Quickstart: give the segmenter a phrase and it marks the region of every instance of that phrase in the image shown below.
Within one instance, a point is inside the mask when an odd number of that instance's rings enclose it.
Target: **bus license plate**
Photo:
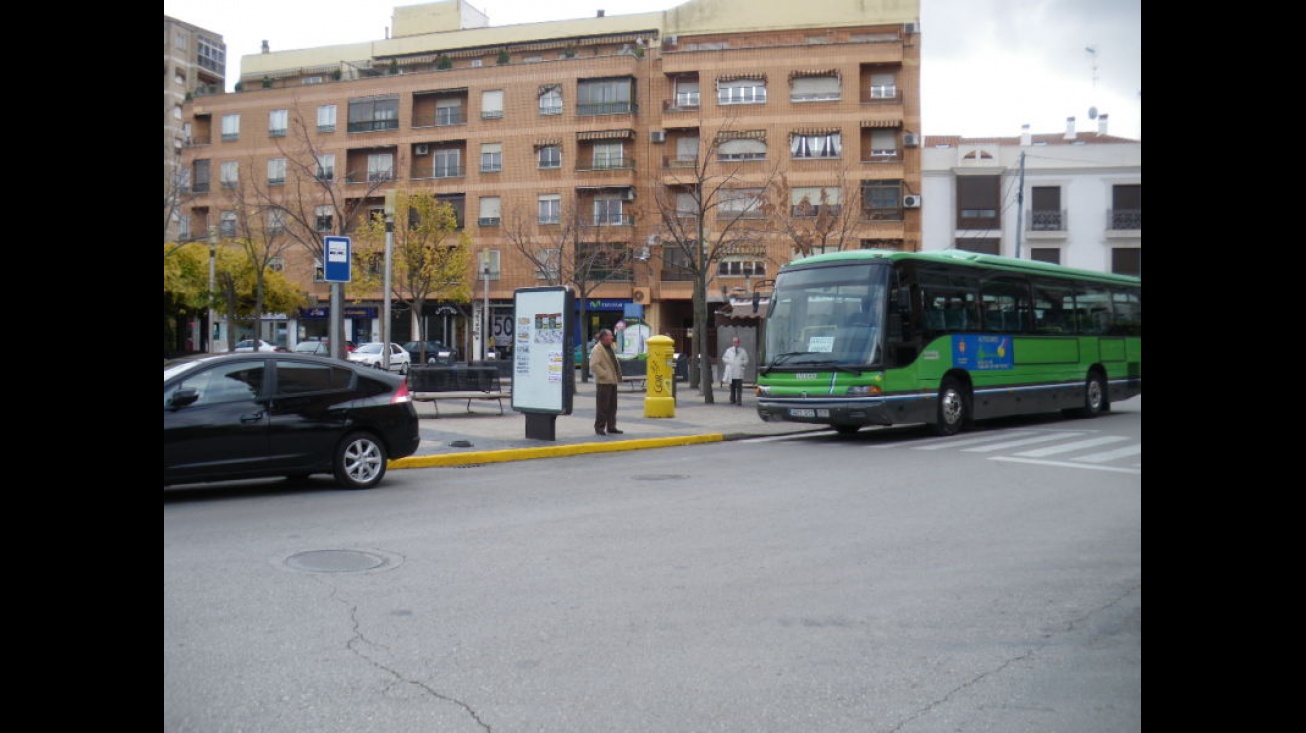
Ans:
[[[790,416],[795,417],[814,417],[818,416],[825,417],[829,416],[828,409],[791,408],[789,411]]]

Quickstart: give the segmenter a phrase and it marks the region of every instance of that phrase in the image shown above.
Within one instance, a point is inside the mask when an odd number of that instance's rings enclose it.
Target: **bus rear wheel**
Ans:
[[[938,397],[936,420],[933,426],[934,433],[941,436],[951,436],[959,432],[967,417],[966,412],[967,408],[966,397],[959,382],[954,378],[948,377],[942,381]]]
[[[1084,399],[1083,406],[1074,410],[1068,411],[1070,415],[1085,418],[1091,418],[1110,410],[1106,381],[1103,375],[1099,372],[1092,372],[1088,375],[1085,385]]]

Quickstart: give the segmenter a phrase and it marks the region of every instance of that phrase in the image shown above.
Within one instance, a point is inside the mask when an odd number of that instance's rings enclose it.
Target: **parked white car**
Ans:
[[[261,339],[245,339],[237,342],[234,348],[234,352],[273,352],[283,350],[272,344]]]
[[[379,342],[371,342],[360,345],[346,356],[349,361],[366,365],[379,369],[383,368],[382,362],[384,345]],[[390,351],[389,364],[390,371],[405,375],[409,372],[411,364],[411,356],[398,344],[392,342],[389,346]]]

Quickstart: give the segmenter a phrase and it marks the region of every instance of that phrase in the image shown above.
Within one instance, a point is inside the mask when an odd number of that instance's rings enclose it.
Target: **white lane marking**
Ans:
[[[1060,461],[1052,461],[1002,456],[995,456],[988,460],[1015,462],[1091,470],[1110,471],[1137,475],[1141,473],[1141,469],[1097,465]]]
[[[1023,437],[1036,434],[1029,431],[1017,431],[1009,433],[986,434],[981,436],[964,439],[959,439],[951,437],[944,437],[931,440],[924,444],[912,444],[912,450],[930,450],[956,448],[998,440]]]
[[[1010,440],[998,443],[976,447],[962,449],[966,452],[985,452],[996,451],[1026,445],[1062,439],[1070,436],[1065,434],[1043,434],[1016,440]]]
[[[1036,458],[1088,448],[1124,440],[1128,440],[1128,438],[1116,436],[1104,436],[1096,438],[1092,438],[1018,453],[1017,455],[1027,457]]]
[[[1095,463],[1103,463],[1138,454],[1141,454],[1141,445],[1136,444],[1128,446],[1122,447],[1115,450],[1102,452],[1074,458],[1073,460],[1080,462]]]

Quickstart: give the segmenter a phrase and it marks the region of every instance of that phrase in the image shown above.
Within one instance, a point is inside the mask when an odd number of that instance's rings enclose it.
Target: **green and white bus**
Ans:
[[[930,252],[859,250],[813,256],[786,264],[778,273],[765,320],[765,337],[758,363],[757,408],[761,419],[828,425],[845,434],[869,425],[930,424],[939,435],[953,435],[977,419],[1055,411],[1087,418],[1109,410],[1112,403],[1141,394],[1141,278],[956,250]]]

